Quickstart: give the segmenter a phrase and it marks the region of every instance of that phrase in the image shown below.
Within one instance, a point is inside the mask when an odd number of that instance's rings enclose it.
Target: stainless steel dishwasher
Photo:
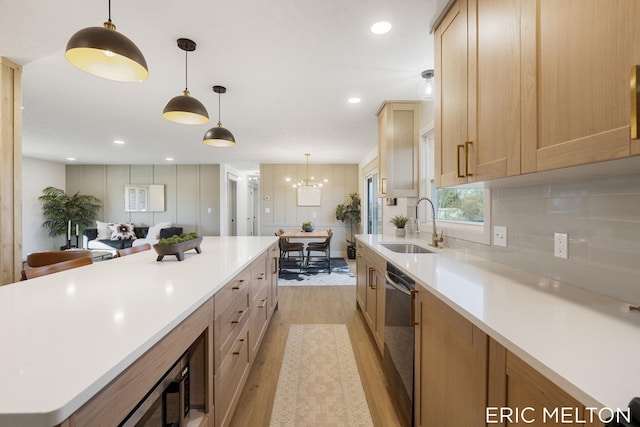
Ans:
[[[412,309],[417,292],[415,288],[415,281],[391,263],[387,263],[385,305],[384,353],[383,362],[385,374],[391,386],[394,400],[403,418],[404,426],[413,426],[414,364],[414,346],[415,330]]]

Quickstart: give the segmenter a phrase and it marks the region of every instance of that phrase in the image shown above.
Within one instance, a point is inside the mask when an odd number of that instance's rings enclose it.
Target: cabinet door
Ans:
[[[568,424],[595,427],[603,427],[596,412],[592,418],[587,414],[584,406],[522,360],[508,351],[494,340],[489,339],[489,399],[488,406],[495,408],[505,407],[512,408],[531,408],[521,413],[519,421],[514,417],[509,421],[502,423],[490,423],[504,426],[518,425],[537,426],[559,426]],[[561,412],[562,408],[571,408],[566,423],[562,423]],[[498,421],[497,411],[488,414],[488,418],[492,421]],[[587,421],[585,423],[576,421]]]
[[[379,350],[382,356],[384,353],[384,337],[385,315],[386,277],[385,279],[385,273],[378,268],[374,268],[373,274],[373,278],[375,281],[376,294],[375,296],[376,312],[375,333],[374,333]]]
[[[469,129],[468,139],[471,143],[466,147],[469,165],[468,181],[481,181],[520,174],[521,108],[521,13],[527,12],[523,1],[509,0],[468,0],[468,36],[469,60],[468,69],[469,87],[468,95]]]
[[[269,310],[270,316],[276,308],[278,304],[278,287],[279,265],[278,266],[279,258],[279,250],[278,245],[275,245],[270,248],[269,253],[270,260],[268,267],[267,274],[269,285]]]
[[[377,315],[377,301],[376,296],[377,288],[376,290],[377,283],[375,269],[368,261],[366,265],[367,277],[366,297],[365,304],[365,319],[366,319],[370,329],[375,337],[375,331]]]
[[[540,171],[626,157],[636,152],[638,141],[630,140],[630,71],[633,65],[640,63],[640,32],[634,30],[640,21],[640,4],[635,0],[618,0],[613,2],[604,0],[537,0],[538,17],[537,56],[537,125],[538,133],[531,146],[527,147],[523,159],[523,172]],[[533,27],[532,20],[527,25]]]
[[[435,32],[434,44],[435,56],[435,82],[436,86],[435,97],[434,133],[435,139],[435,179],[437,187],[466,183],[464,159],[465,142],[468,141],[468,112],[467,97],[468,91],[467,0],[457,0]]]
[[[420,321],[420,375],[419,382],[420,410],[420,426],[485,426],[485,410],[487,403],[487,355],[488,339],[486,335],[428,291],[420,293],[421,306]]]

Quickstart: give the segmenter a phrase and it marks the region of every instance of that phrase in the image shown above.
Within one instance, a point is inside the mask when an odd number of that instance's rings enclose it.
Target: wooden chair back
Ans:
[[[27,259],[27,265],[30,267],[40,267],[78,258],[87,257],[91,258],[91,254],[89,250],[80,250],[53,251],[43,252],[36,252],[28,254]]]
[[[81,257],[39,267],[29,268],[22,271],[22,279],[25,280],[50,274],[87,265],[92,264],[93,260],[89,255],[84,257]]]
[[[117,256],[120,257],[140,252],[150,250],[152,246],[148,243],[146,243],[138,246],[134,246],[122,249],[117,250]]]

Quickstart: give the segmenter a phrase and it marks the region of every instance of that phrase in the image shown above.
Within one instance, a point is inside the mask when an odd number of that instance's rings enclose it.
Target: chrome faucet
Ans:
[[[435,208],[433,203],[430,199],[426,197],[422,197],[417,201],[416,206],[416,229],[417,233],[420,233],[420,229],[418,217],[418,209],[420,202],[425,201],[429,202],[431,206],[432,214],[432,221],[433,225],[432,236],[432,242],[431,246],[438,248],[438,243],[442,243],[444,239],[442,235],[438,236],[437,232],[436,223],[436,219]]]

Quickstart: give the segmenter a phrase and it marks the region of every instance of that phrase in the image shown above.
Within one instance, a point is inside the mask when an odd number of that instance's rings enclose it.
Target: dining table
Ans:
[[[315,229],[312,231],[304,231],[300,229],[289,229],[291,230],[285,230],[285,232],[279,236],[282,238],[327,238],[329,230],[325,229]]]

